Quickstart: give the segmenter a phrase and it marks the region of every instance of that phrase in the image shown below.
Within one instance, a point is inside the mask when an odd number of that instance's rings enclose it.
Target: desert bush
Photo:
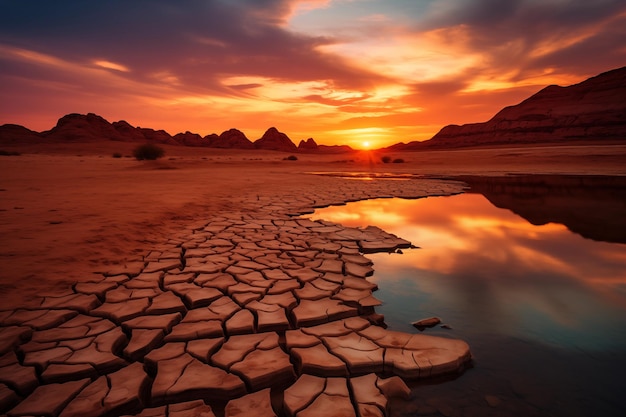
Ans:
[[[385,163],[390,163],[392,160],[390,156],[383,156],[381,159],[382,162]]]
[[[115,158],[122,158],[123,154],[122,156],[122,153],[116,152],[112,154],[112,157]]]
[[[136,147],[133,151],[133,156],[138,160],[155,160],[164,156],[165,152],[160,146],[151,143],[147,143]]]
[[[396,163],[402,163],[406,162],[403,160],[405,159],[399,158],[395,159],[391,162]]]
[[[295,161],[299,159],[294,155],[290,155],[290,156],[283,158],[283,160],[286,160]]]

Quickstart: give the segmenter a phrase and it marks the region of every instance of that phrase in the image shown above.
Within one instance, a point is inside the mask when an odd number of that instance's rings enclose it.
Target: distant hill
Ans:
[[[473,176],[463,176],[459,178],[470,185],[472,193],[482,194],[496,207],[510,210],[534,225],[544,225],[550,223],[564,224],[569,230],[588,239],[626,244],[626,218],[624,214],[626,204],[622,196],[626,183],[626,176],[601,176],[596,175],[568,176],[544,174],[535,175],[517,175],[497,177]]]
[[[566,87],[551,85],[518,104],[502,109],[488,122],[446,126],[429,140],[395,144],[383,150],[390,151],[411,151],[433,149],[452,149],[465,147],[499,145],[517,145],[547,143],[569,143],[582,140],[591,141],[605,140],[626,141],[626,66],[606,72],[574,85]],[[343,145],[330,146],[317,144],[313,138],[300,141],[298,146],[285,134],[273,127],[267,130],[262,137],[253,142],[237,129],[230,129],[218,135],[214,133],[203,137],[193,132],[179,133],[173,136],[163,130],[135,127],[123,120],[111,123],[96,114],[69,114],[59,119],[57,125],[48,131],[36,132],[15,124],[0,125],[0,144],[63,142],[78,142],[108,140],[130,142],[149,142],[175,145],[235,149],[259,149],[306,153],[341,153],[354,151],[349,146]]]
[[[0,127],[0,143],[17,144],[15,143],[23,142],[34,143],[40,141],[40,134],[37,132],[28,129],[20,125],[12,124],[6,124],[1,126]]]
[[[0,126],[0,144],[37,143],[55,143],[92,142],[105,140],[142,143],[147,142],[162,144],[229,149],[255,149],[274,150],[288,152],[299,152],[298,148],[285,133],[280,132],[274,127],[268,129],[262,137],[253,142],[248,139],[244,133],[236,129],[230,129],[218,135],[214,133],[204,136],[191,132],[179,133],[173,136],[163,130],[156,130],[148,128],[134,127],[124,120],[111,123],[96,114],[78,114],[74,113],[66,115],[59,119],[55,127],[47,131],[36,132],[19,125],[7,124]],[[331,147],[322,145],[317,145],[313,139],[309,139],[305,152],[345,152],[353,150],[346,146]]]
[[[223,132],[218,136],[214,134],[207,136],[208,142],[207,146],[216,148],[245,149],[255,149],[253,142],[249,140],[243,132],[233,128]]]
[[[318,145],[313,138],[309,138],[306,140],[301,140],[298,146],[298,150],[301,152],[324,153],[330,154],[350,152],[354,150],[350,146],[346,145]]]
[[[626,66],[596,76],[574,85],[566,87],[551,85],[518,104],[503,109],[487,122],[447,126],[440,130],[434,137],[427,141],[396,144],[386,149],[399,151],[427,149],[444,149],[475,146],[509,144],[561,143],[583,140],[626,140]]]
[[[264,134],[261,138],[254,142],[255,148],[260,149],[274,150],[290,152],[296,151],[297,149],[296,145],[289,139],[287,135],[283,133],[278,131],[275,127],[270,127]]]

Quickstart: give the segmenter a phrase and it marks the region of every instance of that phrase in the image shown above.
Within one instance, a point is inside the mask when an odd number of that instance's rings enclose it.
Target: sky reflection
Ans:
[[[367,255],[374,260],[376,272],[371,279],[378,282],[380,289],[376,296],[386,303],[380,309],[393,329],[411,330],[410,322],[428,315],[439,315],[454,328],[461,327],[464,333],[494,333],[572,348],[596,349],[626,347],[626,245],[594,241],[570,232],[566,226],[554,223],[536,226],[510,211],[495,207],[481,194],[464,194],[456,196],[411,200],[393,199],[371,200],[318,210],[314,216],[353,227],[375,225],[410,241],[421,249],[408,250],[401,254],[385,254]]]

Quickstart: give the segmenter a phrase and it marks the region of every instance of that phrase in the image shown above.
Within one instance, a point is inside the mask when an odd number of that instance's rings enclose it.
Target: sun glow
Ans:
[[[135,124],[175,133],[189,130],[203,135],[237,127],[253,139],[273,125],[296,142],[310,137],[322,145],[345,145],[365,150],[432,138],[444,125],[486,121],[505,106],[515,104],[549,84],[570,85],[609,68],[626,54],[621,39],[626,10],[606,4],[571,30],[568,17],[587,9],[567,7],[567,2],[553,0],[549,6],[529,3],[519,7],[519,15],[498,15],[482,8],[489,5],[464,6],[452,1],[300,0],[277,2],[261,2],[253,7],[242,8],[237,2],[225,2],[219,7],[171,7],[177,19],[161,16],[158,8],[146,12],[169,23],[158,31],[155,24],[144,31],[132,31],[135,17],[121,20],[120,27],[96,25],[86,26],[70,24],[88,10],[59,14],[60,24],[36,28],[38,18],[18,1],[2,17],[32,16],[23,22],[0,26],[0,86],[6,106],[0,105],[0,124],[17,123],[38,131],[48,130],[64,112],[95,113],[110,120],[130,120]],[[524,20],[545,9],[555,25],[536,21],[540,34],[528,33]],[[214,26],[231,13],[240,13],[231,31],[216,31]],[[477,25],[476,17],[506,19],[507,24]],[[122,13],[143,16],[144,11],[129,5]],[[114,51],[107,46],[111,39],[126,39]],[[583,54],[592,53],[578,65],[572,57]],[[37,39],[45,34],[54,44]],[[562,8],[564,21],[554,12]],[[208,24],[195,25],[195,18]]]
[[[350,128],[328,131],[326,136],[330,137],[333,142],[346,144],[354,148],[367,149],[376,148],[392,141],[391,137],[393,136],[392,129],[379,127],[364,127],[362,128]]]

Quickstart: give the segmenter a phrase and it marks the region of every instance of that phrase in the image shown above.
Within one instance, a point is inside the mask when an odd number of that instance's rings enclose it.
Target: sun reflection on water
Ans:
[[[508,210],[496,208],[481,194],[465,194],[457,196],[411,200],[393,199],[371,200],[317,210],[313,218],[333,221],[352,227],[375,225],[412,242],[420,249],[407,250],[402,254],[371,254],[376,272],[372,279],[378,283],[380,290],[376,295],[386,303],[380,310],[386,315],[390,326],[405,330],[410,329],[406,311],[411,311],[415,319],[431,314],[442,315],[473,327],[482,322],[481,331],[500,331],[513,336],[545,341],[557,339],[564,345],[588,345],[608,343],[626,347],[626,334],[616,338],[600,333],[613,323],[619,329],[626,331],[626,299],[623,289],[626,284],[626,245],[593,241],[572,233],[562,224],[552,223],[536,226]],[[413,298],[401,300],[410,292]],[[403,309],[402,315],[393,309]]]

